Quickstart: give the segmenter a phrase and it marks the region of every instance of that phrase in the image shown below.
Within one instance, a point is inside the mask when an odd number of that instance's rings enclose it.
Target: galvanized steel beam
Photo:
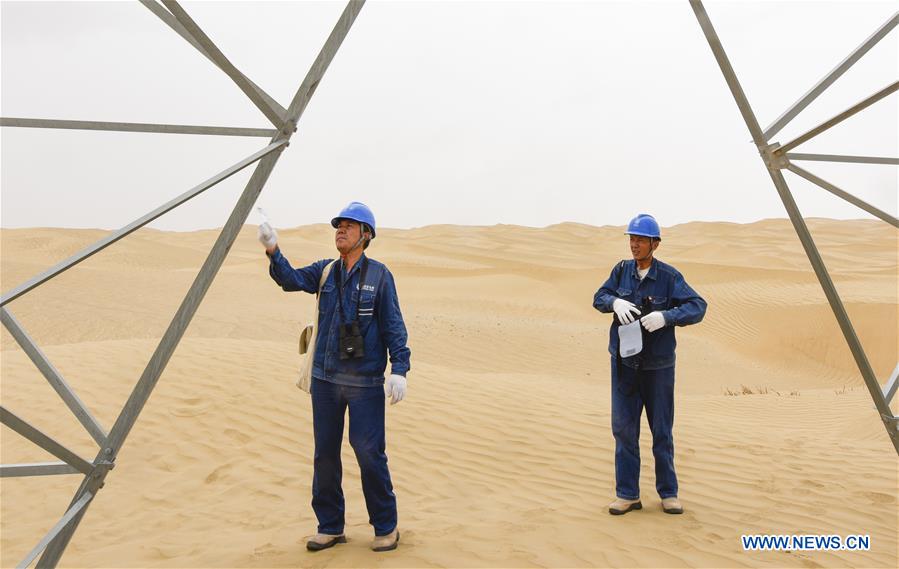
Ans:
[[[50,541],[43,549],[43,554],[36,565],[37,569],[52,569],[56,567],[61,556],[78,526],[86,513],[88,502],[75,513],[71,519]],[[67,513],[71,510],[88,495],[95,495],[103,485],[102,480],[88,476],[83,479],[67,509]]]
[[[805,94],[763,131],[764,140],[769,140],[776,134],[832,84],[894,28],[899,24],[899,11],[891,16],[888,20]]]
[[[56,536],[68,528],[73,521],[75,517],[81,515],[84,509],[94,496],[90,493],[86,493],[73,504],[56,524],[51,529],[44,537],[29,553],[17,567],[17,569],[24,569],[28,567]]]
[[[350,0],[346,6],[339,19],[306,75],[300,87],[293,98],[287,112],[288,123],[292,122],[294,129],[296,123],[302,115],[323,76],[362,8],[366,0]]]
[[[80,472],[78,469],[64,462],[46,462],[42,463],[34,463],[14,464],[0,465],[0,478],[13,477],[44,476],[49,475],[76,474]]]
[[[899,90],[899,81],[896,81],[870,96],[821,124],[813,128],[780,147],[775,151],[780,154],[783,154],[827,130],[889,95]]]
[[[184,27],[170,12],[156,2],[156,0],[138,0],[174,31],[189,43],[218,68],[221,69],[220,65]],[[273,109],[282,117],[286,115],[286,110],[260,87],[244,75],[241,74],[254,91],[262,98],[271,109]]]
[[[860,199],[819,177],[793,164],[788,164],[787,169],[831,193],[894,226],[899,228],[899,219]]]
[[[886,403],[889,404],[899,388],[899,364],[897,364],[883,388],[883,393]]]
[[[271,144],[229,167],[191,189],[84,249],[79,252],[4,294],[0,300],[1,307],[50,279],[74,266],[156,219],[171,210],[195,197],[223,180],[228,178],[286,144],[284,139]]]
[[[702,0],[689,0],[692,8],[753,139],[764,161],[771,178],[834,314],[894,447],[899,455],[899,431],[895,428],[896,420],[885,400],[876,376],[852,325],[851,321],[819,252],[782,174],[781,169],[788,166],[775,160],[778,155],[782,157],[788,148],[769,144],[762,131],[703,5]],[[813,130],[819,132],[841,120],[863,108],[857,105]],[[862,103],[872,104],[874,100],[870,97]]]
[[[691,6],[722,73],[741,114],[749,130],[754,143],[760,150],[766,146],[767,140],[758,124],[753,111],[732,67],[720,41],[700,0],[690,0]]]
[[[136,421],[223,262],[279,156],[279,152],[265,157],[260,161],[202,267],[181,304],[109,433],[106,446],[98,455],[97,460],[115,461],[118,452]],[[66,532],[60,534],[50,545],[41,560],[39,566],[55,567],[83,514],[82,512],[73,522]],[[102,480],[86,480],[76,495],[75,501],[87,493],[96,492],[102,484]]]
[[[849,163],[878,164],[893,165],[899,165],[899,158],[885,157],[857,156],[825,154],[794,153],[785,153],[786,158],[792,161],[796,160],[801,161],[815,161]]]
[[[191,134],[206,135],[263,137],[270,138],[277,133],[277,129],[183,125],[94,121],[42,119],[4,117],[0,119],[0,126],[7,127],[64,129],[79,130],[110,131],[173,134]]]
[[[1,307],[0,312],[0,320],[23,350],[43,375],[95,441],[102,447],[106,441],[106,433],[95,418],[52,364],[46,356],[34,342],[18,321],[6,307]]]
[[[279,153],[265,157],[258,165],[203,265],[152,356],[146,366],[137,384],[112,428],[107,439],[107,448],[112,449],[110,460],[114,460],[116,454],[132,428],[164,369],[223,263],[228,252],[251,210],[254,203],[278,159]]]
[[[161,0],[164,5],[175,18],[185,29],[204,49],[210,58],[214,60],[218,67],[228,75],[259,109],[277,128],[281,128],[285,117],[279,110],[271,106],[249,82],[246,78],[227,58],[180,5],[176,0]]]
[[[88,462],[67,448],[28,423],[4,407],[0,405],[0,422],[43,449],[72,466],[84,474],[90,474],[94,469],[94,465]]]

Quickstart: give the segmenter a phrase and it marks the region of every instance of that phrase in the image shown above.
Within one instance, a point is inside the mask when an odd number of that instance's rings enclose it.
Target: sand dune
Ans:
[[[643,511],[618,518],[604,512],[615,491],[606,344],[609,317],[591,309],[592,296],[615,262],[628,254],[622,228],[564,224],[543,228],[433,226],[408,230],[381,230],[371,252],[395,273],[413,352],[408,398],[388,411],[388,448],[404,538],[398,551],[378,557],[366,549],[371,535],[352,450],[344,448],[349,544],[313,555],[303,550],[304,537],[315,530],[310,501],[312,444],[310,404],[294,386],[296,333],[312,309],[312,296],[282,293],[271,281],[253,227],[244,229],[80,528],[62,561],[64,566],[89,567],[782,567],[896,567],[897,556],[897,459],[814,275],[788,222],[768,220],[752,224],[691,223],[667,229],[659,258],[677,265],[711,304],[704,323],[678,331],[676,457],[686,515],[662,515],[655,495],[648,431],[644,423]],[[105,427],[111,425],[218,232],[177,233],[142,230],[8,306]],[[881,222],[813,220],[808,221],[876,370],[883,381],[897,362],[897,241],[895,231]],[[0,566],[17,564],[62,513],[81,477],[59,476],[0,481]],[[94,444],[10,336],[2,330],[2,404],[91,459]],[[2,290],[8,289],[106,234],[95,230],[28,229],[2,231]],[[865,552],[743,552],[740,534],[870,534],[873,550]],[[280,231],[283,249],[294,265],[333,255],[330,227],[318,225]],[[3,464],[53,459],[5,427],[1,430]]]

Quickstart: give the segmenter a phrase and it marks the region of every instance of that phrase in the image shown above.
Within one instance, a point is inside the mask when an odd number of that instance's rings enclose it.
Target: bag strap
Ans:
[[[349,285],[350,278],[346,283],[342,283],[342,274],[345,267],[342,260],[335,277],[335,282],[338,288],[337,303],[339,321],[343,324],[343,319],[345,315],[342,303],[343,293],[345,286]],[[369,258],[366,256],[362,258],[358,287],[359,294],[360,296],[365,284],[367,272],[369,265]],[[356,304],[355,321],[359,320],[359,311],[361,303],[361,295],[357,300]]]
[[[622,358],[620,352],[620,343],[619,348],[616,352],[616,368],[617,376],[620,382],[621,381],[623,364],[622,363]],[[622,275],[625,269],[626,265],[626,260],[621,260],[619,266],[618,285],[618,289],[622,288],[621,287]]]
[[[329,275],[333,266],[336,262],[336,260],[329,262],[323,270],[322,275],[320,279],[318,290],[316,293],[317,298],[320,294],[325,282]]]

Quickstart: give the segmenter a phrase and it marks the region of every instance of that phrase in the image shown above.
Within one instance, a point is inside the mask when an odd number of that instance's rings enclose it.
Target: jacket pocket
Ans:
[[[333,309],[333,306],[336,302],[336,295],[335,297],[336,286],[332,283],[326,283],[321,289],[319,300],[319,313],[325,313]]]
[[[620,298],[625,299],[632,294],[633,291],[628,288],[620,287],[616,289],[616,295]]]
[[[374,349],[374,345],[369,345],[372,341],[372,333],[377,334],[377,329],[374,311],[375,298],[373,293],[367,291],[363,291],[360,297],[359,306],[359,320],[360,330],[362,334],[366,339],[366,353],[368,354],[369,350]]]
[[[366,291],[362,291],[359,302],[359,313],[360,321],[364,322],[364,321],[372,319],[374,315],[374,305],[375,297],[374,293]]]

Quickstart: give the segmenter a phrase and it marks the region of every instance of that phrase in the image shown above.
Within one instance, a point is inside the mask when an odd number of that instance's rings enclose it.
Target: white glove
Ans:
[[[651,333],[663,328],[666,324],[665,318],[663,313],[659,311],[654,311],[640,319],[641,323],[646,330]]]
[[[392,374],[386,381],[384,386],[385,396],[390,397],[391,406],[392,405],[397,403],[404,399],[407,387],[407,381],[405,377],[397,374]]]
[[[257,236],[260,242],[268,249],[274,248],[277,243],[278,236],[276,231],[267,221],[258,226]]]
[[[641,313],[639,309],[632,303],[623,299],[618,298],[613,303],[613,309],[618,318],[619,322],[622,324],[629,324],[634,321],[634,317],[635,315],[639,316]]]

